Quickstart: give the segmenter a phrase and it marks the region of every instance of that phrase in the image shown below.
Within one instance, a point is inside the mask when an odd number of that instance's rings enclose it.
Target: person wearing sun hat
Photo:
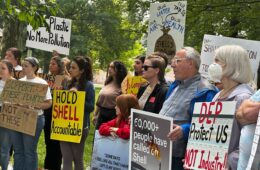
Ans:
[[[38,166],[37,149],[37,143],[38,143],[41,132],[44,126],[45,121],[43,113],[43,110],[48,108],[51,107],[52,102],[52,98],[49,87],[48,88],[44,101],[40,103],[36,106],[20,105],[21,107],[30,108],[35,111],[36,111],[38,115],[36,127],[35,136],[31,136],[17,131],[11,131],[11,139],[13,144],[14,150],[14,164],[13,169],[16,170],[37,170]],[[18,81],[22,81],[31,82],[35,83],[48,85],[46,81],[41,78],[36,76],[36,74],[39,68],[39,62],[37,58],[33,57],[29,57],[25,58],[22,64],[22,70],[25,76]]]

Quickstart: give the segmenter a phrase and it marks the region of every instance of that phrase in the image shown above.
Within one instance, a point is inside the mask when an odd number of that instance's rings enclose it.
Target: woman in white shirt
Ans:
[[[52,99],[49,87],[48,89],[45,98],[46,99],[35,107],[22,105],[24,106],[22,107],[31,108],[36,111],[37,111],[38,115],[35,136],[31,136],[20,132],[14,131],[11,132],[11,138],[13,143],[14,151],[14,165],[13,169],[16,170],[36,170],[38,169],[37,146],[41,132],[44,126],[45,121],[43,113],[43,109],[46,109],[52,106]],[[41,78],[36,76],[39,66],[39,62],[36,58],[32,57],[26,57],[23,62],[22,66],[25,77],[21,78],[20,81],[24,81],[42,84],[46,84],[47,86],[47,82]]]

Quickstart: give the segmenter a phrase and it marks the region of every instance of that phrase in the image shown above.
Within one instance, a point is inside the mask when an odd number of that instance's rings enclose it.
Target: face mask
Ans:
[[[222,69],[221,65],[217,64],[218,63],[214,63],[210,65],[208,69],[209,76],[209,80],[210,80],[216,83],[220,83],[222,78]]]

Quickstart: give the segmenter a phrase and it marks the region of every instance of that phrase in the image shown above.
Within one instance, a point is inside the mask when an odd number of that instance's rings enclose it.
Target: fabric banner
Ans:
[[[106,137],[99,134],[98,130],[96,130],[95,133],[94,145],[93,149],[91,166],[91,170],[106,170],[110,169],[117,170],[128,170],[129,146],[129,140],[125,140],[120,138]]]
[[[148,169],[169,170],[171,169],[172,147],[172,143],[167,136],[170,131],[172,127],[172,118],[166,117],[156,114],[139,110],[133,109],[131,111],[131,129],[130,142],[129,165],[129,169],[138,169],[143,170]]]
[[[85,96],[85,92],[81,91],[72,91],[58,90],[54,90],[53,95],[53,108],[52,113],[51,134],[51,139],[76,143],[80,143],[81,138],[83,129],[84,112]]]
[[[185,158],[185,163],[186,167],[193,169],[225,169],[227,161],[227,155],[233,123],[234,115],[235,114],[236,102],[205,102],[201,103],[195,103],[194,111],[191,124],[188,142]]]

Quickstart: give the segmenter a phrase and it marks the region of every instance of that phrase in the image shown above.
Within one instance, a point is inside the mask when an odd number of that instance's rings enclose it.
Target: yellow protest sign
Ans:
[[[125,94],[130,94],[137,95],[139,89],[141,85],[145,84],[146,83],[148,82],[141,76],[134,76],[128,75],[123,81],[121,85],[122,87],[122,92]]]
[[[80,143],[81,138],[83,129],[84,112],[85,96],[85,92],[77,91],[76,91],[54,90],[53,95],[53,106],[52,113],[51,134],[51,139],[76,143]]]

